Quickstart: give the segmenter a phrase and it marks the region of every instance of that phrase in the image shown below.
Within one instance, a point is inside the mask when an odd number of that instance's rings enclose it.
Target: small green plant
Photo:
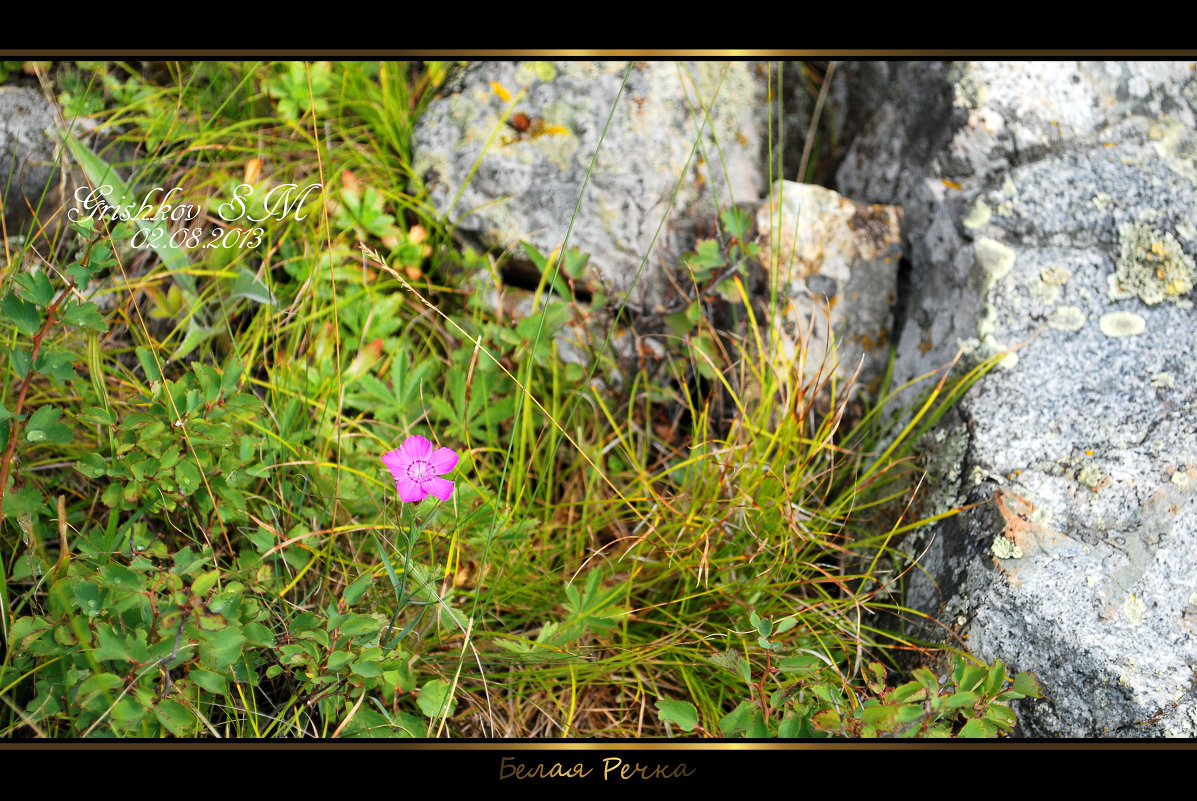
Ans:
[[[893,687],[887,685],[888,671],[879,661],[866,664],[861,682],[849,682],[837,667],[836,653],[828,656],[808,637],[782,638],[798,624],[793,616],[775,622],[752,613],[749,618],[757,641],[743,652],[732,649],[711,656],[709,662],[743,681],[748,695],[709,730],[701,728],[697,709],[689,702],[664,699],[657,702],[659,717],[685,731],[699,731],[710,736],[761,738],[887,737],[904,738],[988,738],[1013,733],[1017,722],[1010,701],[1041,697],[1041,688],[1032,674],[1024,672],[1010,678],[1001,660],[986,668],[957,653],[952,673],[938,678],[926,667],[915,669],[912,680]]]

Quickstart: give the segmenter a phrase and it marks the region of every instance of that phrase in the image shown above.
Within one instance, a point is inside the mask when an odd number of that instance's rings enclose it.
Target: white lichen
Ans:
[[[1047,321],[1048,326],[1054,329],[1069,332],[1078,330],[1083,327],[1087,318],[1080,308],[1073,306],[1059,306]]]
[[[982,227],[990,221],[992,213],[989,207],[981,198],[977,198],[973,207],[963,219],[962,222],[965,227],[969,229],[976,229]]]
[[[1175,382],[1175,378],[1171,373],[1165,372],[1161,372],[1152,375],[1150,382],[1152,387],[1157,388],[1170,388],[1174,386]]]
[[[974,266],[972,272],[972,280],[974,287],[982,294],[987,294],[1000,279],[1010,273],[1015,261],[1015,252],[1008,246],[987,237],[979,237],[974,244]]]
[[[1145,602],[1136,595],[1132,595],[1123,604],[1122,611],[1132,626],[1137,626],[1142,625],[1145,621],[1147,608]]]
[[[1132,312],[1119,311],[1106,314],[1100,318],[1099,325],[1101,332],[1109,337],[1115,338],[1138,335],[1145,331],[1146,325],[1144,318]]]

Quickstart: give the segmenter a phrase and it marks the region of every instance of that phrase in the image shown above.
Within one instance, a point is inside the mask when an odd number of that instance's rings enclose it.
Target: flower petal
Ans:
[[[383,454],[382,460],[386,466],[397,480],[402,476],[406,475],[406,469],[407,461],[402,455],[400,451],[396,449]]]
[[[428,479],[424,483],[424,488],[430,493],[443,501],[449,500],[454,487],[454,482],[438,477],[433,477]]]
[[[404,442],[400,449],[403,455],[410,461],[423,460],[427,460],[432,452],[433,448],[432,444],[424,437],[417,435],[413,435]]]
[[[439,448],[429,457],[429,461],[432,465],[436,474],[441,475],[445,474],[453,470],[456,466],[458,462],[458,455],[454,450],[447,448]]]
[[[428,494],[427,490],[419,483],[404,478],[396,480],[396,486],[402,502],[416,502],[424,500]]]

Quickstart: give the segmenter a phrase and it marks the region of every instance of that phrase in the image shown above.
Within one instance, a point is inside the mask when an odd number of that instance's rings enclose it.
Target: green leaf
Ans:
[[[87,452],[80,457],[75,466],[78,471],[90,478],[97,478],[105,474],[107,467],[103,458],[98,454],[94,452]]]
[[[206,595],[211,588],[220,580],[220,573],[219,569],[213,569],[202,574],[195,579],[192,584],[192,593],[198,596]]]
[[[723,227],[726,232],[737,239],[742,241],[750,235],[752,225],[751,219],[746,211],[737,207],[732,207],[721,213],[720,218],[723,223]]]
[[[3,507],[5,516],[14,518],[23,515],[32,515],[43,507],[45,499],[41,492],[34,486],[27,486],[18,491],[7,493],[3,500]]]
[[[219,695],[225,695],[228,691],[227,679],[224,675],[203,669],[194,668],[187,673],[189,678],[206,691]]]
[[[354,663],[351,667],[352,672],[360,676],[367,678],[374,678],[382,675],[384,669],[377,662],[369,661],[360,661]]]
[[[77,376],[72,366],[76,357],[69,353],[61,351],[43,349],[38,355],[34,365],[35,369],[40,373],[60,381],[74,380]]]
[[[658,710],[659,718],[664,722],[673,723],[684,731],[693,731],[698,725],[698,712],[691,702],[668,699],[658,699],[655,704]]]
[[[962,738],[992,738],[997,736],[997,729],[995,725],[989,721],[979,718],[975,718],[968,721],[961,729],[958,736]]]
[[[723,736],[728,738],[736,736],[740,732],[746,731],[751,728],[753,720],[753,712],[755,708],[751,701],[744,700],[738,706],[720,720],[717,725],[720,732]]]
[[[38,307],[11,293],[7,293],[0,302],[0,316],[11,322],[22,332],[29,335],[35,335],[41,327],[41,317]]]
[[[89,617],[96,617],[103,613],[110,593],[106,588],[102,588],[88,582],[84,581],[78,583],[75,588],[75,595],[80,605],[81,611]]]
[[[925,700],[927,696],[924,688],[917,682],[912,681],[893,689],[888,697],[890,701],[897,703],[908,701],[912,701]]]
[[[725,669],[742,678],[746,682],[751,681],[751,668],[748,662],[738,651],[730,650],[707,657],[711,662],[717,666]]]
[[[1028,672],[1021,672],[1015,676],[1013,684],[1014,691],[1024,696],[1036,698],[1040,697],[1042,690],[1041,686],[1034,676]]]
[[[236,298],[243,297],[260,304],[267,305],[276,305],[277,301],[267,286],[252,272],[246,266],[240,265],[230,290],[230,298]]]
[[[365,573],[344,590],[343,599],[347,605],[351,606],[359,602],[365,593],[372,585],[375,577],[370,573]]]
[[[359,636],[373,634],[380,630],[382,623],[377,619],[369,615],[359,614],[353,614],[341,626],[341,633],[346,636]]]
[[[13,370],[16,375],[22,379],[26,377],[31,366],[31,355],[29,351],[19,347],[13,347],[8,350]]]
[[[778,622],[776,629],[776,633],[779,635],[784,633],[790,630],[796,626],[797,620],[790,616],[789,618],[785,618]]]
[[[697,282],[702,282],[708,279],[713,269],[723,267],[726,263],[718,242],[712,239],[698,241],[696,248],[696,253],[689,257],[684,259],[684,263],[688,266]]]
[[[163,726],[176,736],[185,737],[193,733],[196,720],[192,712],[185,706],[171,699],[162,699],[153,709],[155,716]]]
[[[162,376],[157,363],[152,352],[147,348],[138,346],[136,349],[136,354],[139,361],[148,380],[153,381],[160,381]]]
[[[994,703],[987,708],[983,717],[997,726],[1008,731],[1012,731],[1017,724],[1017,718],[1013,711],[1008,707],[1002,704]]]
[[[329,655],[327,662],[327,668],[332,671],[339,671],[343,669],[354,660],[354,654],[347,651],[336,651]]]
[[[51,624],[39,617],[23,617],[15,621],[9,633],[9,643],[15,642],[20,649],[24,649],[48,630],[52,628]]]
[[[49,306],[54,298],[54,290],[48,277],[45,272],[39,270],[35,273],[23,273],[16,279],[25,291],[24,295],[38,306],[45,307]]]
[[[987,668],[975,665],[966,665],[962,671],[958,671],[959,677],[959,689],[962,691],[970,691],[974,690],[987,678],[988,672]]]
[[[864,708],[861,712],[861,719],[864,724],[887,729],[892,728],[896,721],[897,713],[897,707],[885,705],[880,705]]]
[[[948,709],[953,709],[961,707],[975,705],[980,698],[976,693],[968,691],[963,691],[954,693],[947,698],[944,703],[944,707]]]
[[[456,700],[452,697],[449,684],[443,680],[435,679],[428,682],[422,687],[417,698],[417,704],[425,716],[432,718],[440,717],[443,713],[446,717],[453,715],[456,705]]]
[[[110,694],[118,688],[123,686],[123,678],[110,673],[98,673],[84,681],[77,690],[80,706],[87,708],[91,699],[97,696]]]
[[[83,301],[66,305],[64,316],[67,321],[76,326],[93,330],[103,334],[108,329],[95,303]]]
[[[217,667],[227,667],[240,658],[242,648],[247,638],[236,628],[226,628],[215,635],[211,641],[213,664]]]

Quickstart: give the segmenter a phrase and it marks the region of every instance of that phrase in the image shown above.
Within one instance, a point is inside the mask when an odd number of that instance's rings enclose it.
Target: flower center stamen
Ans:
[[[415,460],[407,466],[407,476],[411,481],[421,482],[425,481],[434,471],[430,462],[421,460]]]

